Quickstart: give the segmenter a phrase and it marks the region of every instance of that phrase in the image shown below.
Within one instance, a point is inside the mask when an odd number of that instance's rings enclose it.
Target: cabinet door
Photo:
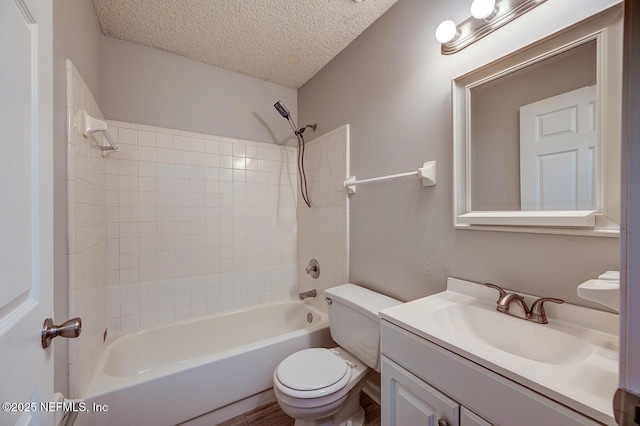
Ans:
[[[434,426],[440,426],[445,424],[449,426],[459,426],[459,404],[447,397],[394,362],[383,356],[382,361],[382,404],[381,408],[382,426],[413,426],[417,425]]]
[[[491,424],[480,417],[466,408],[461,406],[460,413],[460,426],[492,426]]]

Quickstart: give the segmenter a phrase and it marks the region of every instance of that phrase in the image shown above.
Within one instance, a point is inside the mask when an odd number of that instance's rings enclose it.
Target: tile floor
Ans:
[[[257,408],[253,410],[219,424],[219,426],[293,426],[294,420],[286,415],[279,407],[277,401]],[[360,400],[361,404],[365,410],[365,426],[380,426],[380,406],[365,394],[361,392]]]

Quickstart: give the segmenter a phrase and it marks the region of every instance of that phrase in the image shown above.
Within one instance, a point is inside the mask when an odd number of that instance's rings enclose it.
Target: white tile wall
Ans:
[[[313,140],[305,145],[305,166],[310,200],[313,208],[308,208],[300,196],[298,202],[298,250],[297,257],[300,291],[316,289],[318,296],[314,299],[306,299],[326,312],[326,304],[320,297],[325,289],[348,282],[349,277],[348,246],[348,198],[343,184],[349,174],[349,125],[345,125]],[[311,258],[317,259],[320,265],[320,276],[316,279],[311,278],[304,270]]]
[[[75,398],[82,394],[88,382],[103,348],[103,333],[107,326],[107,235],[106,212],[106,172],[107,164],[96,144],[96,140],[84,138],[74,126],[74,118],[80,109],[84,109],[95,118],[103,116],[87,86],[71,62],[67,59],[66,66],[67,113],[67,167],[68,229],[69,291],[69,317],[82,317],[82,327],[80,338],[68,340],[69,347],[70,397]]]
[[[110,131],[120,146],[120,151],[107,161],[106,193],[108,228],[108,322],[110,335],[264,302],[291,298],[298,292],[296,280],[296,152],[294,148],[114,121],[109,121]]]
[[[81,338],[70,340],[70,397],[77,397],[84,392],[103,348],[102,334],[107,327],[110,335],[259,303],[295,297],[299,291],[314,288],[319,290],[348,281],[347,199],[342,184],[347,174],[348,125],[336,130],[307,144],[306,167],[313,210],[301,206],[296,212],[297,190],[296,149],[271,144],[239,140],[109,120],[109,131],[120,146],[120,151],[103,158],[95,140],[86,140],[73,125],[76,114],[83,108],[96,117],[103,116],[86,85],[71,62],[67,61],[68,165],[69,255],[69,314],[84,319]],[[312,256],[320,261],[322,272],[318,282],[299,272]]]

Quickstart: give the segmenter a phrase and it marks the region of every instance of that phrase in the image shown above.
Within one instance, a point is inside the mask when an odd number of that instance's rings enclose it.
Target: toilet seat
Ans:
[[[281,362],[274,374],[274,383],[279,390],[286,395],[296,398],[317,398],[334,393],[345,387],[351,378],[351,370],[353,366],[348,363],[331,350],[322,348],[311,348],[294,353]]]

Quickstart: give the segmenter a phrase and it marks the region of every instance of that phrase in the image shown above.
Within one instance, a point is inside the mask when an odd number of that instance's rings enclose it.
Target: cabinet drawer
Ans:
[[[388,322],[383,320],[381,324],[381,352],[386,356],[479,415],[497,425],[541,426],[545,425],[579,426],[600,424],[519,384],[514,382]]]
[[[461,407],[460,416],[460,426],[492,426],[491,424],[475,414],[469,410],[465,407]]]
[[[381,426],[437,425],[444,420],[448,426],[459,426],[459,404],[407,371],[394,362],[383,356],[382,361],[382,417]]]

